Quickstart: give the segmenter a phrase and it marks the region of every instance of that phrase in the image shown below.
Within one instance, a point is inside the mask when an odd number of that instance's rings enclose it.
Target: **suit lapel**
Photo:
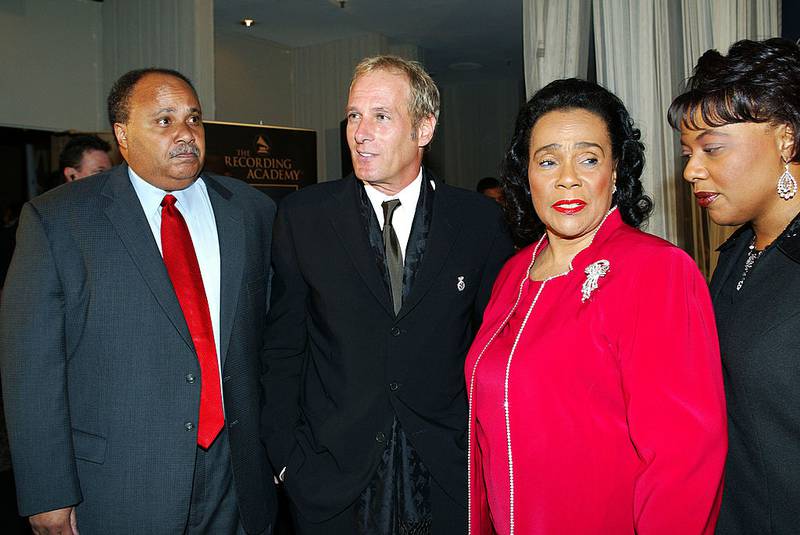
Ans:
[[[407,301],[414,284],[416,274],[420,265],[424,258],[424,254],[430,228],[433,200],[433,192],[429,181],[423,178],[421,182],[419,196],[405,252],[404,267],[403,301]]]
[[[120,165],[112,172],[101,193],[108,201],[104,207],[104,212],[123,243],[152,293],[172,324],[190,347],[194,347],[182,312],[161,256],[138,198],[130,182],[126,165]]]
[[[206,184],[216,223],[219,243],[220,257],[220,362],[224,365],[228,349],[243,276],[245,239],[241,208],[231,198],[233,193],[212,178],[204,174],[203,178]]]
[[[412,288],[399,313],[398,318],[403,317],[413,309],[430,289],[436,280],[456,241],[460,229],[453,215],[458,212],[452,197],[448,195],[446,186],[438,182],[433,197],[433,208],[431,217],[430,228],[425,246],[424,256],[415,276]],[[426,172],[425,181],[431,180]]]
[[[343,246],[366,285],[389,315],[394,316],[394,311],[390,301],[390,297],[382,274],[378,271],[373,253],[361,216],[359,193],[357,188],[361,186],[353,175],[341,181],[340,187],[332,192],[332,196],[335,202],[328,205],[328,217]]]

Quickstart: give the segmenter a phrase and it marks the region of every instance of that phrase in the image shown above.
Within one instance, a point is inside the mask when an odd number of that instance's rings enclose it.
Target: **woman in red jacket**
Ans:
[[[653,208],[639,181],[645,159],[639,133],[620,99],[596,84],[572,79],[555,81],[535,94],[519,114],[514,137],[504,163],[503,182],[512,232],[523,249],[507,263],[498,278],[480,330],[468,356],[465,370],[470,402],[470,532],[477,534],[712,534],[719,509],[726,442],[725,408],[716,331],[707,285],[691,258],[670,243],[637,230]]]

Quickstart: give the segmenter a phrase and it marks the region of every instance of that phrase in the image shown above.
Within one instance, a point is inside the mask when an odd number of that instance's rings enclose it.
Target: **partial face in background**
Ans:
[[[112,163],[108,154],[102,150],[91,149],[83,152],[80,164],[76,167],[68,167],[64,168],[64,176],[67,181],[71,181],[81,179],[107,170],[112,167]]]
[[[410,85],[405,75],[382,70],[376,70],[363,75],[356,79],[351,88],[346,109],[347,121],[347,137],[355,174],[360,180],[391,193],[399,191],[412,182],[419,172],[424,147],[431,141],[436,122],[434,117],[423,118],[419,125],[413,126],[409,111]]]
[[[492,199],[499,204],[503,205],[505,201],[502,189],[503,188],[497,187],[493,188],[488,188],[482,191],[483,195]]]
[[[115,123],[114,128],[121,152],[131,168],[142,178],[156,187],[168,191],[184,189],[193,183],[202,170],[205,153],[205,141],[200,104],[195,93],[183,80],[166,74],[153,73],[144,76],[135,85],[130,95],[128,120],[125,124]]]
[[[612,201],[612,192],[616,175],[611,143],[606,124],[599,116],[581,109],[546,112],[535,124],[531,133],[528,174],[532,199],[535,211],[546,227],[550,239],[579,240],[589,237],[600,224],[610,209]]]
[[[683,176],[690,184],[699,205],[707,209],[710,217],[716,223],[722,225],[739,225],[757,219],[784,202],[776,193],[777,180],[784,170],[781,154],[782,143],[786,130],[785,126],[777,126],[766,123],[738,123],[715,127],[710,126],[698,115],[695,121],[697,128],[692,128],[684,122],[681,126],[681,143],[683,156],[686,160]]]

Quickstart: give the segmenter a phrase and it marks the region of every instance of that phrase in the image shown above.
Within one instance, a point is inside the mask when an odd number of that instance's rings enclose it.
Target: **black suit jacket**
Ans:
[[[797,533],[800,516],[800,216],[795,219],[751,270],[734,302],[724,303],[723,284],[736,284],[744,269],[743,255],[751,242],[753,231],[749,226],[741,227],[720,249],[719,262],[711,281],[711,292],[716,310],[728,411],[729,446],[721,510],[716,533],[724,535],[781,534]]]
[[[23,209],[16,251],[7,278],[0,315],[0,354],[6,415],[21,514],[28,515],[77,504],[78,527],[82,533],[182,533],[187,519],[196,451],[196,427],[187,430],[185,423],[197,421],[200,393],[199,367],[188,329],[161,256],[124,164],[105,173],[62,186],[29,202]],[[272,521],[276,504],[267,457],[259,439],[261,348],[268,304],[271,235],[275,206],[267,197],[234,178],[203,175],[217,224],[221,262],[220,327],[224,398],[234,480],[243,524],[249,532],[262,532]]]
[[[399,314],[395,317],[387,284],[377,264],[360,209],[360,182],[353,177],[316,185],[289,196],[282,203],[275,225],[273,297],[267,336],[265,435],[276,472],[286,465],[285,484],[291,499],[306,517],[317,522],[331,517],[352,503],[373,476],[396,416],[434,478],[452,497],[466,505],[466,402],[463,369],[465,355],[482,317],[496,274],[513,249],[498,207],[480,195],[436,182],[429,228],[422,260]]]

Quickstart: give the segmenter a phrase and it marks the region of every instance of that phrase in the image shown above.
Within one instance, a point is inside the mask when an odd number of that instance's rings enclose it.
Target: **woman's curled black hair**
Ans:
[[[608,90],[594,83],[573,78],[554,81],[538,91],[522,108],[517,117],[515,131],[502,165],[501,179],[506,201],[506,217],[516,244],[521,247],[530,244],[541,236],[545,229],[533,206],[528,178],[530,139],[534,125],[544,115],[552,111],[584,110],[601,118],[606,125],[611,142],[616,174],[616,190],[612,199],[612,205],[616,205],[624,222],[638,229],[647,219],[653,208],[652,200],[645,194],[640,179],[644,165],[644,146],[640,141],[640,133],[621,100]]]

